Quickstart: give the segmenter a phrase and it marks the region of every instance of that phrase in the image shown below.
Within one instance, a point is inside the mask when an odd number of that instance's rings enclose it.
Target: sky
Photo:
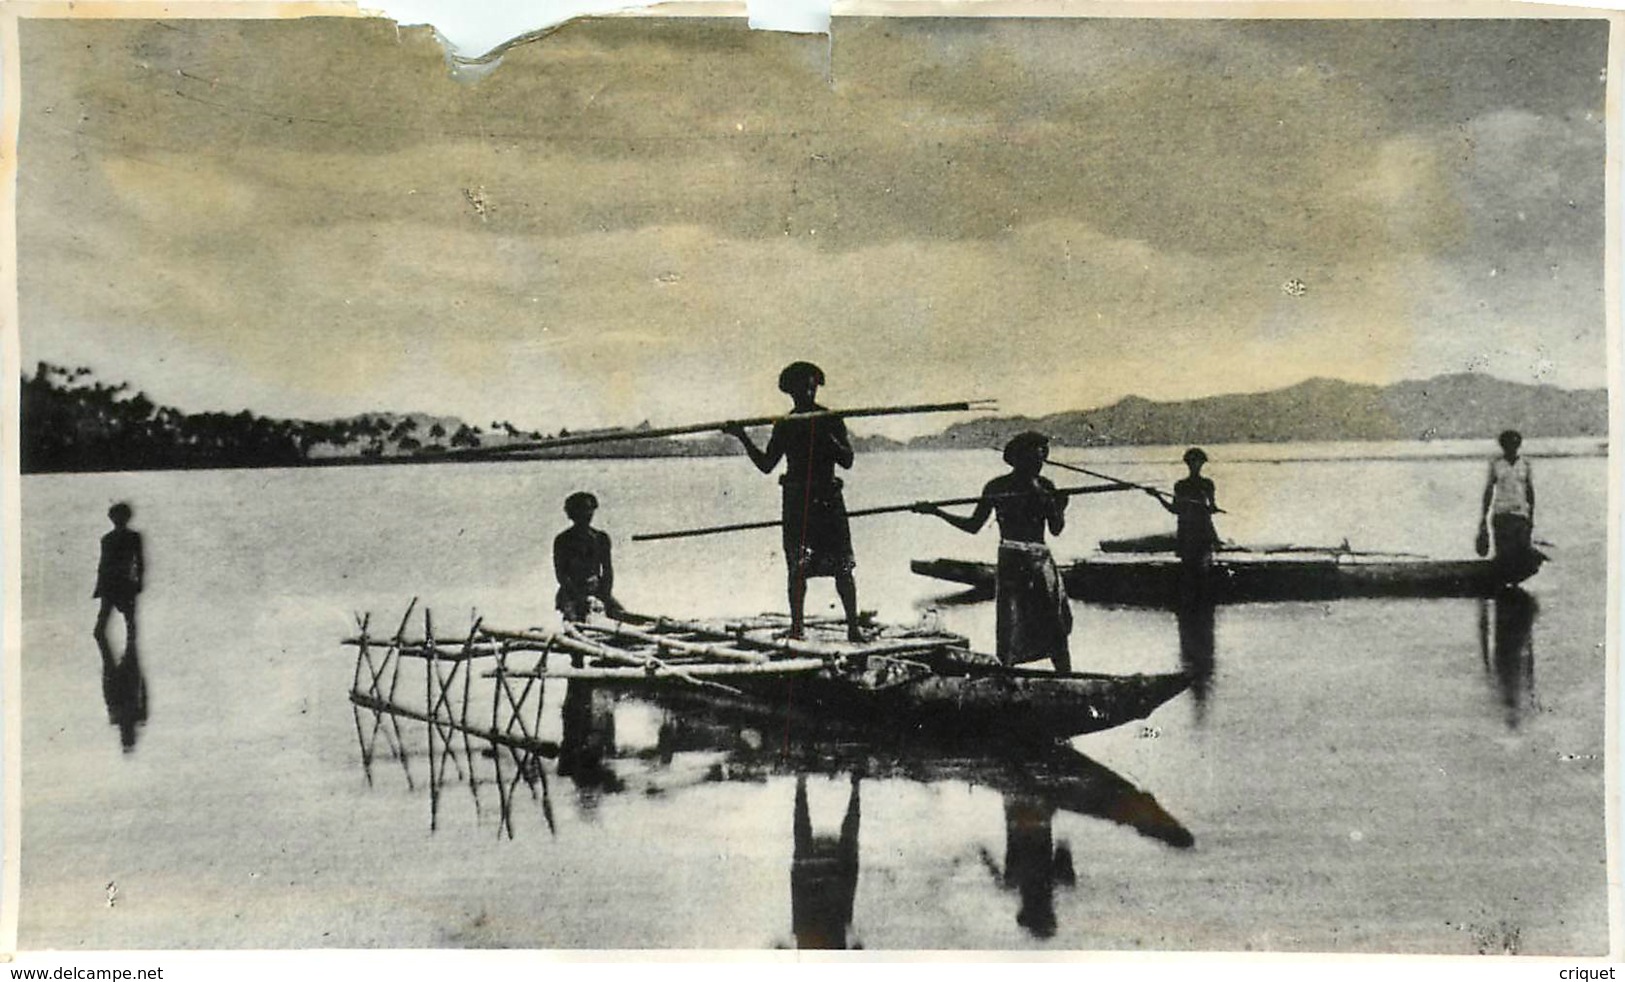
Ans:
[[[24,21],[18,196],[20,323],[24,360],[85,365],[176,407],[319,419],[377,410],[428,412],[536,429],[693,421],[782,411],[775,376],[785,362],[808,358],[826,370],[825,403],[839,407],[996,397],[1002,412],[1036,414],[1104,405],[1129,394],[1164,400],[1273,389],[1319,375],[1375,384],[1465,370],[1574,388],[1606,385],[1603,244],[1607,22],[1599,20],[1385,21],[836,18],[829,37],[750,31],[742,20],[628,18],[578,22],[507,52],[494,72],[458,80],[431,32],[381,20],[229,21]],[[941,427],[940,419],[891,422],[900,435]]]

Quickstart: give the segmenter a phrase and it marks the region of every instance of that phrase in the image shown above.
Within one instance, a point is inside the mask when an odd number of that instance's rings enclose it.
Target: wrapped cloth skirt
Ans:
[[[855,565],[849,524],[840,481],[827,484],[783,484],[782,543],[789,571],[804,578],[833,577],[853,570]]]
[[[1068,636],[1072,628],[1072,613],[1059,570],[1048,548],[1040,543],[1007,541],[1000,542],[996,580],[996,653],[1002,663],[1014,664],[1046,658],[1052,659],[1060,670],[1070,670]]]

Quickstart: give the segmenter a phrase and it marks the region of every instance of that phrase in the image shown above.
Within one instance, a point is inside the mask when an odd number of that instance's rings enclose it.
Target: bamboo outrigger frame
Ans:
[[[787,678],[830,671],[855,652],[854,647],[774,637],[785,626],[772,618],[739,622],[725,627],[663,618],[635,624],[625,622],[568,624],[561,630],[491,628],[477,617],[464,637],[437,636],[431,611],[422,609],[422,636],[407,635],[419,603],[414,597],[393,634],[379,638],[370,634],[371,615],[356,617],[358,633],[342,642],[357,649],[350,696],[365,776],[370,786],[379,737],[403,768],[409,790],[416,787],[409,759],[416,754],[403,723],[421,725],[429,771],[432,830],[437,829],[442,788],[449,780],[466,781],[479,809],[482,756],[493,761],[500,808],[499,833],[513,838],[512,808],[521,780],[541,803],[549,828],[553,823],[543,760],[560,758],[561,744],[542,735],[547,680],[617,684],[660,683],[709,692],[743,695],[728,683],[729,678],[775,676]],[[886,659],[965,643],[962,637],[934,634],[888,638],[855,648],[865,656]],[[422,663],[422,691],[403,685],[411,659]],[[364,713],[372,715],[370,733],[364,723]]]
[[[814,622],[808,639],[787,637],[788,616],[774,613],[721,624],[626,614],[563,624],[561,628],[496,629],[477,617],[463,636],[437,635],[431,612],[423,608],[421,636],[408,636],[418,602],[414,599],[392,636],[372,638],[367,617],[357,617],[359,633],[343,642],[357,650],[350,696],[368,782],[379,734],[414,782],[408,758],[425,744],[431,791],[431,831],[438,827],[441,788],[451,780],[467,782],[478,809],[485,758],[494,764],[502,817],[498,831],[512,836],[512,807],[523,780],[552,826],[544,759],[577,760],[583,750],[578,736],[572,745],[570,704],[584,695],[645,690],[665,704],[723,706],[754,714],[798,714],[819,727],[833,721],[868,732],[969,734],[1043,745],[1143,718],[1191,685],[1184,672],[1114,675],[1017,669],[971,649],[967,638],[933,629],[872,626],[864,641],[845,641],[845,624]],[[548,681],[565,681],[564,732],[558,741],[543,735]],[[421,663],[422,689],[401,684]],[[370,738],[363,724],[363,713],[373,715]],[[408,732],[422,732],[421,745],[408,738]]]

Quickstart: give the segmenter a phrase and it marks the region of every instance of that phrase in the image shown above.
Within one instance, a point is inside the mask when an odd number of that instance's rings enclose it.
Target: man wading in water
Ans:
[[[144,584],[144,552],[141,534],[127,527],[134,513],[128,504],[120,502],[111,507],[106,515],[115,527],[102,537],[96,584],[92,597],[100,599],[100,607],[93,631],[93,635],[104,657],[110,657],[111,651],[106,632],[111,613],[117,609],[125,621],[126,656],[136,651],[137,637],[136,602]]]
[[[991,514],[996,515],[1000,534],[996,583],[996,653],[1002,663],[1011,664],[1049,657],[1058,672],[1071,671],[1068,636],[1072,627],[1072,614],[1060,575],[1044,539],[1046,531],[1059,535],[1064,528],[1067,499],[1040,473],[1048,457],[1049,439],[1042,434],[1027,431],[1010,439],[1002,454],[1011,471],[986,483],[971,516],[956,516],[925,502],[914,507],[915,512],[936,516],[967,533],[978,534]]]
[[[788,463],[780,481],[783,490],[782,531],[787,570],[792,639],[803,636],[806,580],[813,577],[833,577],[845,616],[850,641],[863,641],[859,626],[852,543],[840,479],[834,475],[835,466],[850,470],[855,456],[843,420],[836,416],[797,420],[796,415],[826,411],[815,400],[817,388],[825,382],[824,373],[814,364],[796,361],[781,371],[777,386],[794,400],[791,416],[775,423],[767,447],[758,449],[741,425],[730,425],[723,430],[738,439],[757,468],[764,474],[772,472],[782,458]]]

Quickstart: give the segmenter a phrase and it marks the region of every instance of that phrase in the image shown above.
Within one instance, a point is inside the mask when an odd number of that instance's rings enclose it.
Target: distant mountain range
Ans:
[[[1132,396],[1106,407],[1037,417],[985,417],[954,424],[942,432],[901,442],[877,435],[853,437],[855,449],[864,453],[908,449],[989,449],[1022,430],[1039,430],[1064,446],[1152,445],[1489,438],[1510,427],[1530,437],[1607,437],[1608,397],[1606,389],[1572,390],[1520,384],[1475,374],[1457,374],[1378,387],[1317,378],[1277,391],[1160,403]],[[446,460],[512,459],[511,455],[541,456],[524,445],[570,432],[526,431],[500,420],[483,429],[453,417],[383,412],[317,422],[261,417],[250,412],[193,414],[156,404],[126,384],[102,384],[90,369],[41,364],[34,376],[22,378],[21,423],[22,472],[329,465]],[[636,436],[651,427],[645,423],[628,430],[588,431],[631,437],[547,451],[547,457],[733,456],[742,452],[736,440],[719,433],[680,439]]]
[[[954,424],[941,433],[909,441],[909,449],[987,449],[1026,429],[1045,432],[1057,443],[1072,446],[1147,445],[1344,441],[1379,441],[1492,438],[1504,429],[1517,429],[1527,437],[1607,436],[1608,430],[1607,389],[1568,390],[1546,385],[1526,385],[1469,372],[1379,386],[1317,378],[1275,391],[1158,403],[1134,395],[1102,408],[1031,417],[990,417]]]

